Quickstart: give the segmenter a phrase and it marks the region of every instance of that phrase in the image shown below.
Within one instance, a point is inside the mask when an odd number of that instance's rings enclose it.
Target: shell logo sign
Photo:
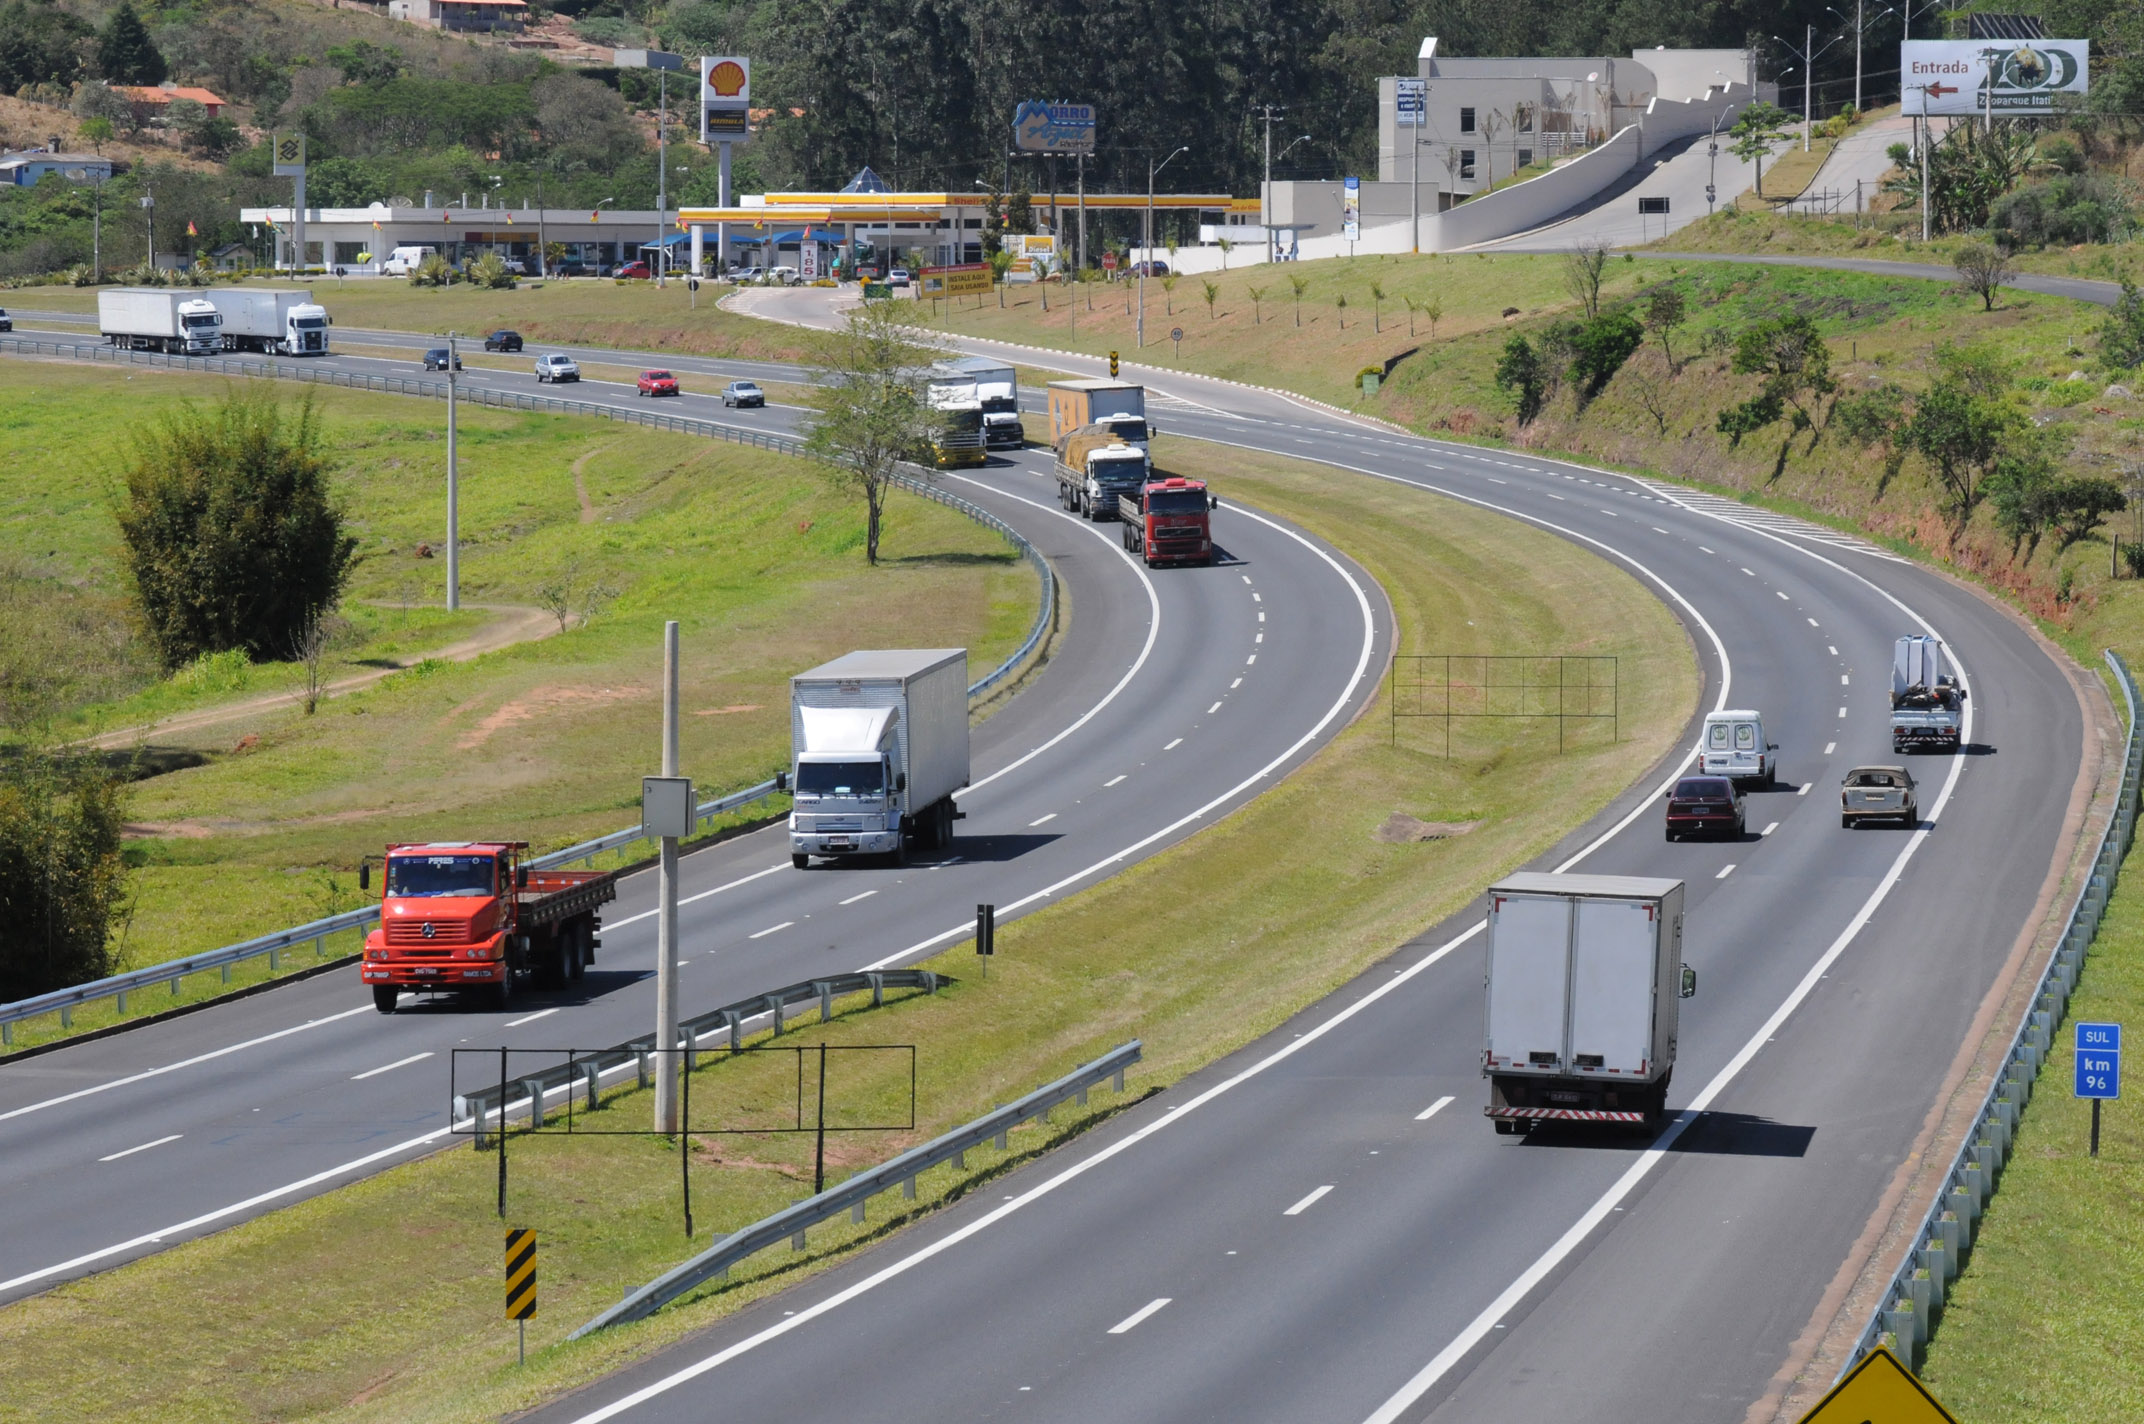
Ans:
[[[747,71],[743,65],[735,60],[726,59],[718,62],[709,70],[706,81],[709,97],[728,99],[737,99],[745,95],[748,83]]]
[[[702,83],[702,115],[701,136],[702,142],[734,142],[749,137],[750,61],[745,57],[703,57],[699,60]]]

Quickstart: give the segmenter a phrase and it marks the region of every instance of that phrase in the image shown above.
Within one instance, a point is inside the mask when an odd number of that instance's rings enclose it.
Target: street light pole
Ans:
[[[1143,252],[1138,275],[1138,288],[1137,347],[1144,349],[1144,284],[1148,270],[1152,265],[1152,237],[1155,185],[1157,173],[1177,156],[1188,151],[1188,146],[1180,146],[1157,165],[1150,156],[1148,195],[1145,219]]]
[[[458,480],[457,445],[458,337],[450,332],[447,365],[448,391],[447,414],[447,466],[446,609],[451,612],[459,610],[458,565]]]
[[[1261,224],[1265,234],[1266,259],[1269,264],[1277,259],[1272,233],[1270,193],[1272,178],[1273,153],[1271,144],[1273,120],[1285,113],[1286,109],[1266,103],[1256,110],[1264,124],[1264,178],[1261,194]]]

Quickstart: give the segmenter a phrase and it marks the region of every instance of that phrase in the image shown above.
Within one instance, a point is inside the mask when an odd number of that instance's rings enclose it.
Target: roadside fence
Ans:
[[[2144,739],[2138,734],[2139,689],[2121,656],[2110,650],[2104,655],[2127,705],[2129,729],[2115,810],[2050,961],[1973,1124],[1874,1312],[1857,1339],[1840,1377],[1881,1345],[1914,1369],[1946,1302],[1947,1290],[1972,1250],[1986,1205],[2006,1166],[2022,1114],[2032,1094],[2037,1073],[2052,1050],[2074,988],[2135,834],[2140,781],[2144,776]]]

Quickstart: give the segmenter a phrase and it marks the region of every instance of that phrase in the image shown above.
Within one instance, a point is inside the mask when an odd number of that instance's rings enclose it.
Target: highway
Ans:
[[[897,1237],[547,1409],[547,1421],[690,1420],[791,1409],[804,1389],[815,1415],[884,1419],[1463,1420],[1715,1421],[1762,1412],[1925,1120],[2059,853],[2079,768],[2098,754],[2072,682],[2019,620],[1948,580],[1845,536],[1645,481],[1516,453],[1422,440],[1273,393],[1133,368],[1166,402],[1168,432],[1314,459],[1509,514],[1589,547],[1649,583],[1686,624],[1707,679],[1701,707],[1757,706],[1782,746],[1786,787],[1750,796],[1750,834],[1738,843],[1664,844],[1658,820],[1663,767],[1541,861],[1539,868],[1675,876],[1689,884],[1685,958],[1699,973],[1670,1104],[1684,1112],[1652,1143],[1570,1129],[1499,1138],[1481,1118],[1479,910],[1459,914],[1271,1034]],[[1007,466],[985,480],[1057,559],[1078,610],[1059,660],[978,733],[979,770],[1043,745],[1131,670],[1119,698],[1043,755],[975,794],[969,835],[1064,837],[997,864],[986,878],[1002,905],[1010,873],[1032,894],[1148,827],[1159,835],[1266,757],[1301,756],[1366,689],[1347,685],[1366,622],[1346,570],[1224,502],[1221,539],[1248,564],[1155,583],[1161,633],[1144,668],[1125,660],[1143,580],[1051,507],[1033,470]],[[0,1174],[32,1228],[1,1244],[0,1291],[36,1290],[53,1264],[183,1214],[182,1196],[209,1202],[317,1161],[344,1160],[435,1128],[442,1090],[422,1062],[350,1083],[357,1074],[447,1046],[470,1019],[419,1012],[380,1021],[335,977],[18,1065],[0,1080]],[[687,910],[687,1004],[738,963],[852,968],[961,931],[935,902],[966,905],[979,866],[796,875],[761,835],[694,857]],[[1892,638],[1926,628],[1951,645],[1973,691],[1966,753],[1914,759],[1925,819],[1916,832],[1841,829],[1837,780],[1859,762],[1889,761],[1885,689]],[[1107,798],[1104,721],[1129,714],[1175,626],[1197,695],[1156,687],[1136,724],[1165,772],[1135,828]],[[646,1020],[644,922],[608,929],[588,1002],[514,1031],[537,1043]],[[1245,576],[1271,609],[1281,571],[1308,643],[1286,681],[1250,680],[1209,727],[1206,689],[1241,673]],[[25,1116],[32,1102],[287,1028],[291,1036]],[[827,885],[887,892],[861,951]],[[753,293],[786,316],[824,322],[826,293]],[[962,347],[1095,375],[1097,362],[965,341]],[[1374,639],[1390,637],[1375,594],[1358,575]],[[1166,754],[1158,714],[1194,728]],[[645,909],[638,881],[610,925]],[[1211,746],[1219,765],[1166,760]],[[108,1164],[95,1158],[179,1133]]]
[[[553,1424],[749,1417],[793,1407],[801,1388],[823,1417],[998,1419],[1714,1421],[1765,1416],[1800,1340],[1934,1106],[1941,1083],[2043,887],[2088,743],[2078,691],[2018,620],[1947,580],[1845,537],[1623,477],[1508,452],[1440,445],[1313,414],[1298,403],[1218,384],[1137,371],[1186,403],[1234,413],[1175,417],[1171,431],[1295,453],[1305,431],[1351,468],[1509,512],[1597,549],[1647,579],[1686,622],[1706,671],[1704,706],[1757,706],[1784,747],[1785,787],[1750,796],[1750,833],[1737,843],[1665,844],[1654,776],[1541,860],[1540,868],[1680,877],[1689,885],[1685,956],[1698,973],[1670,1104],[1685,1111],[1651,1144],[1572,1128],[1499,1138],[1481,1118],[1479,909],[1461,913],[1263,1039],[915,1228],[541,1412]],[[1835,786],[1853,764],[1888,760],[1887,653],[1897,633],[1927,627],[1957,651],[1973,690],[1967,752],[1914,759],[1925,819],[1913,833],[1841,829]]]
[[[1122,551],[1114,529],[1064,515],[1035,454],[945,480],[1023,530],[1051,559],[1076,611],[1044,668],[973,736],[975,776],[952,852],[900,868],[792,867],[778,826],[685,857],[681,908],[681,1002],[687,1015],[820,973],[913,962],[969,932],[975,902],[994,901],[1007,919],[1082,888],[1219,818],[1306,758],[1372,696],[1390,639],[1390,614],[1379,589],[1344,558],[1256,511],[1224,507],[1214,530],[1228,557],[1212,568],[1148,571]],[[392,1019],[376,1015],[354,969],[22,1061],[0,1071],[0,1189],[16,1207],[16,1227],[0,1239],[0,1301],[139,1256],[438,1147],[446,1120],[450,1050],[463,1046],[604,1047],[647,1030],[653,1016],[653,875],[631,876],[605,915],[598,962],[574,993],[525,995],[502,1015],[410,999]],[[574,396],[631,401],[620,388],[588,381]],[[791,427],[795,412],[776,408],[739,415]],[[720,404],[688,395],[686,409]]]

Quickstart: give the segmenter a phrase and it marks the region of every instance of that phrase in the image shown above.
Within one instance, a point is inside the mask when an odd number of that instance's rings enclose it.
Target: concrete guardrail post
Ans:
[[[739,1011],[732,1009],[723,1010],[728,1033],[730,1051],[739,1052],[742,1046],[741,1026],[744,1018]]]
[[[814,981],[812,986],[818,995],[822,1024],[829,1022],[832,1015],[833,992],[830,981]]]
[[[530,1126],[532,1130],[543,1128],[545,1120],[545,1097],[543,1084],[539,1078],[522,1079],[520,1085],[529,1100],[530,1108]],[[501,1107],[502,1129],[504,1125],[504,1102]]]

